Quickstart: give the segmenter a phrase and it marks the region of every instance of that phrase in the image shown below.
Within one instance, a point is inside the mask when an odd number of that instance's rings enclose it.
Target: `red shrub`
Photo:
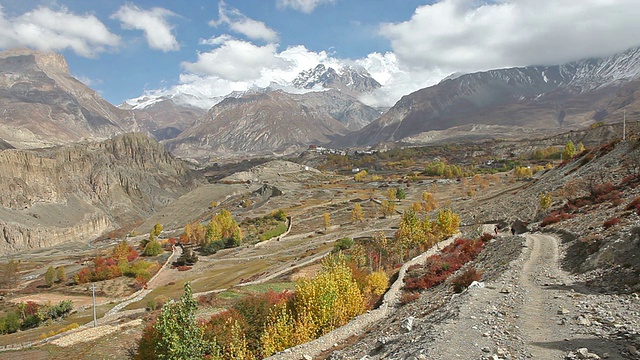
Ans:
[[[193,269],[191,268],[193,267],[184,265],[182,266],[178,266],[177,269],[179,271],[187,271]]]
[[[480,237],[479,239],[484,242],[486,242],[490,240],[495,238],[495,236],[489,233],[483,233]]]
[[[132,247],[130,247],[129,250],[129,252],[127,256],[127,261],[130,263],[136,260],[139,256],[138,252]]]
[[[440,254],[433,255],[429,257],[423,266],[411,266],[405,282],[405,290],[421,290],[430,288],[443,282],[453,273],[459,269],[466,263],[475,259],[484,247],[484,242],[479,239],[474,240],[458,239],[452,244],[444,248]],[[420,276],[414,276],[422,271],[417,270],[423,270],[424,275]]]
[[[607,220],[603,223],[603,227],[606,229],[608,229],[617,224],[622,220],[618,218],[616,218],[615,217],[608,220]]]
[[[565,213],[564,210],[558,210],[560,211],[555,211],[551,213],[541,222],[540,226],[544,227],[545,226],[557,223],[564,220],[569,219],[573,217],[573,215]]]
[[[26,316],[36,315],[37,314],[39,309],[40,309],[40,305],[32,301],[27,301],[25,305],[24,312]]]
[[[625,208],[625,210],[636,210],[638,209],[638,205],[640,205],[640,197],[637,197],[629,203]]]

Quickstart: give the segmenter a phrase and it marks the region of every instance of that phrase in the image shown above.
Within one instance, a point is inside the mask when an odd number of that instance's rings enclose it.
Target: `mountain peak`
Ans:
[[[14,57],[20,57],[24,56],[33,58],[36,64],[39,69],[46,72],[53,71],[66,73],[70,73],[68,65],[64,56],[53,52],[45,52],[24,48],[18,48],[14,49],[11,49],[0,52],[0,59],[6,59]]]
[[[337,71],[331,67],[327,67],[323,64],[318,64],[315,68],[303,71],[293,80],[292,84],[296,87],[304,89],[326,89],[331,88],[343,91],[359,93],[369,92],[382,86],[362,67],[344,66]]]

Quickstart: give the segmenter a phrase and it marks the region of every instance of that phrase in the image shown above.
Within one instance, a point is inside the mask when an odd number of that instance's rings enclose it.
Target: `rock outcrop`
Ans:
[[[21,150],[11,149],[0,152],[0,254],[53,245],[63,242],[89,240],[106,231],[126,226],[146,218],[159,208],[163,207],[203,181],[180,161],[175,159],[158,143],[139,133],[121,135],[103,142],[88,142],[41,150]]]

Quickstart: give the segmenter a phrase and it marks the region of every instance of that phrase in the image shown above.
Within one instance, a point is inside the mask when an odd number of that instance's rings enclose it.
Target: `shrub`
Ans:
[[[160,255],[163,251],[161,244],[156,240],[153,240],[148,242],[144,248],[144,250],[143,254],[146,256],[155,256]]]
[[[217,252],[225,247],[223,241],[221,240],[217,240],[209,243],[205,245],[201,248],[202,252],[206,255],[209,255],[217,253]]]
[[[350,248],[354,245],[354,241],[353,239],[348,237],[344,237],[336,241],[336,243],[333,250],[334,253],[345,250]]]
[[[564,220],[569,219],[573,217],[573,215],[569,214],[568,214],[563,210],[559,210],[551,213],[546,217],[543,220],[540,225],[540,226],[544,227],[553,224],[557,223]]]
[[[640,205],[640,197],[637,197],[629,203],[625,208],[625,210],[636,210],[638,209],[638,205]]]
[[[452,244],[444,248],[440,254],[433,255],[427,259],[424,265],[414,266],[410,267],[405,284],[405,289],[410,291],[427,289],[442,283],[453,273],[459,269],[466,263],[471,261],[477,257],[484,247],[484,242],[479,239],[474,240],[462,239],[458,239]]]
[[[38,327],[40,325],[41,321],[40,317],[37,315],[29,315],[23,320],[21,325],[20,328],[21,330],[25,330]]]
[[[384,270],[380,270],[372,273],[368,275],[366,281],[367,283],[366,292],[370,293],[374,295],[381,295],[385,293],[388,287],[389,278]]]
[[[603,227],[606,229],[608,229],[619,223],[621,220],[622,219],[618,218],[615,217],[608,220],[607,220],[603,223]]]
[[[474,281],[479,281],[482,277],[482,273],[478,271],[474,268],[470,267],[461,274],[452,279],[452,284],[456,293],[460,293],[470,285]]]
[[[174,265],[179,267],[182,266],[191,266],[195,264],[198,260],[198,258],[196,254],[190,249],[185,249],[184,251],[174,264]]]

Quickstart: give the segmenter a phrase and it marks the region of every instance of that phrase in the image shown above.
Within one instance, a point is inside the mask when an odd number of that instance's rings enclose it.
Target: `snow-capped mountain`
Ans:
[[[326,89],[330,88],[353,93],[362,93],[369,92],[381,87],[381,86],[364,68],[360,67],[345,66],[336,71],[331,67],[327,68],[324,64],[319,64],[314,68],[302,72],[293,80],[292,85],[302,89],[315,89],[322,88]]]
[[[397,141],[426,132],[473,124],[501,125],[535,129],[548,132],[557,132],[587,126],[595,121],[621,121],[623,109],[629,114],[640,111],[640,72],[640,48],[635,48],[612,56],[596,59],[587,59],[555,66],[533,66],[503,69],[453,76],[433,86],[419,90],[402,98],[385,114],[355,134],[350,134],[339,141],[339,145],[370,145],[386,141]]]

